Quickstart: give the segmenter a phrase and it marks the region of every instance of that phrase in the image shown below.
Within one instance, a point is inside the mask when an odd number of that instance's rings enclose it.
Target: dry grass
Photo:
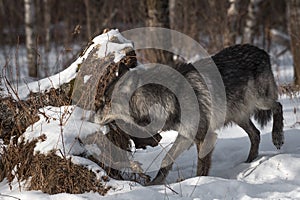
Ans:
[[[279,94],[282,95],[286,95],[290,98],[290,102],[293,107],[293,111],[295,118],[295,124],[291,127],[293,127],[300,124],[300,102],[299,98],[300,94],[300,85],[288,84],[284,85],[280,85],[279,88]]]
[[[42,141],[46,139],[44,135],[30,142],[25,142],[23,138],[18,144],[9,144],[8,146],[4,147],[1,156],[1,162],[0,166],[2,172],[0,178],[1,182],[5,177],[8,181],[10,186],[13,181],[17,180],[21,190],[21,182],[25,181],[25,188],[29,190],[40,190],[48,194],[67,193],[77,194],[92,191],[97,192],[102,195],[106,194],[110,187],[104,185],[106,178],[102,180],[98,180],[96,176],[93,172],[82,166],[76,165],[71,162],[71,159],[62,158],[56,155],[55,151],[50,152],[46,155],[38,153],[34,154],[34,149],[38,141]]]
[[[279,88],[279,93],[281,94],[285,94],[289,96],[291,98],[297,97],[300,93],[300,85],[288,84],[284,84],[286,85],[280,85]]]

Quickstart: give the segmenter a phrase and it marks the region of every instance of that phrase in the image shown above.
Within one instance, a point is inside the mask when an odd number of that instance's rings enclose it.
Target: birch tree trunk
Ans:
[[[34,39],[35,41],[34,34],[34,0],[24,0],[25,14],[25,28],[26,40],[27,60],[29,72],[29,76],[32,77],[37,77],[38,75],[36,59],[36,53],[34,49]]]
[[[230,6],[227,11],[227,26],[225,30],[224,45],[225,46],[230,46],[235,44],[237,33],[237,21],[239,12],[238,11],[238,6],[239,0],[229,0]]]
[[[262,0],[250,0],[248,7],[248,12],[245,27],[243,33],[243,43],[248,43],[252,44],[254,41],[254,37],[257,26],[257,16],[260,11],[260,9],[259,5]]]
[[[294,73],[295,79],[294,81],[295,85],[300,85],[300,1],[298,0],[287,0],[287,9],[288,17],[287,17],[289,29],[290,38],[290,43],[291,49],[293,56]]]

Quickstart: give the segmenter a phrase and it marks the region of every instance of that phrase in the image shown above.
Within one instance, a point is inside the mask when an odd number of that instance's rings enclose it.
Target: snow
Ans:
[[[296,123],[300,121],[300,101],[299,96],[294,98],[284,95],[279,98],[283,106],[285,142],[281,150],[277,150],[272,143],[271,135],[272,121],[261,132],[261,140],[258,158],[250,163],[245,163],[250,146],[249,138],[243,130],[235,125],[223,128],[218,131],[218,138],[212,158],[212,166],[208,177],[196,177],[196,149],[194,145],[178,158],[167,178],[168,184],[146,187],[130,181],[120,181],[112,179],[106,184],[114,187],[104,196],[91,192],[81,194],[63,194],[50,195],[37,191],[19,190],[18,183],[14,182],[11,191],[5,179],[0,185],[0,200],[9,200],[13,197],[25,200],[39,199],[54,200],[62,199],[79,200],[88,199],[92,200],[101,199],[113,200],[118,199],[138,200],[169,199],[173,200],[180,199],[189,200],[212,199],[239,199],[243,200],[254,199],[300,199],[300,125]],[[45,153],[53,149],[60,149],[72,158],[72,162],[85,166],[93,171],[100,177],[106,173],[100,167],[90,160],[76,156],[88,152],[101,152],[97,147],[92,145],[84,146],[80,144],[77,138],[82,138],[101,130],[105,134],[109,130],[87,120],[91,112],[73,106],[58,107],[48,107],[40,109],[42,113],[38,122],[28,128],[24,134],[25,138],[30,140],[43,134],[47,135],[47,140],[37,144],[35,151]],[[132,155],[131,159],[142,163],[142,168],[153,177],[160,162],[177,135],[174,131],[161,133],[163,137],[158,147],[149,147],[145,150],[136,149]],[[39,82],[39,88],[44,89],[57,84],[70,80],[75,75],[77,66],[83,60],[82,56],[72,64],[70,68],[51,78],[51,84],[45,79]],[[273,64],[275,76],[280,83],[290,81],[293,73],[291,57],[288,51],[281,64]],[[103,36],[94,39],[97,44],[107,41],[106,37],[118,34],[118,31],[112,31]],[[108,48],[116,54],[115,59],[122,55],[122,51],[115,51],[113,45]],[[32,90],[37,89],[37,83],[28,84]],[[25,98],[28,92],[24,91],[21,96]],[[130,43],[124,38],[120,38],[124,41]],[[280,65],[284,62],[284,66]]]
[[[88,81],[92,76],[93,75],[85,75],[84,78],[84,83],[85,85]]]
[[[85,138],[89,134],[95,133],[100,130],[100,125],[90,122],[86,120],[91,113],[82,109],[78,107],[72,106],[54,107],[49,106],[39,110],[45,114],[39,114],[40,120],[28,128],[24,134],[26,140],[31,140],[40,136],[43,134],[46,135],[47,139],[45,142],[38,143],[35,148],[35,151],[38,151],[42,153],[46,153],[54,149],[65,149],[62,151],[72,155],[78,155],[85,152],[85,150],[79,143],[76,138]],[[63,124],[63,126],[60,125]]]

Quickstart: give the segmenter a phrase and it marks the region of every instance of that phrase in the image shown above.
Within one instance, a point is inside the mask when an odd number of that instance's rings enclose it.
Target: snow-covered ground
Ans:
[[[18,183],[14,183],[11,191],[6,181],[0,182],[0,199],[8,200],[18,198],[24,200],[31,199],[47,199],[51,200],[62,199],[80,200],[85,199],[130,199],[134,200],[141,199],[145,200],[162,199],[186,199],[190,200],[213,199],[300,199],[300,125],[295,122],[300,122],[300,101],[299,96],[291,99],[284,95],[279,98],[283,106],[284,120],[285,143],[280,151],[273,146],[271,137],[272,121],[261,132],[261,139],[259,157],[251,163],[244,163],[247,157],[250,146],[249,138],[242,129],[234,125],[218,131],[218,139],[214,150],[210,175],[206,177],[196,177],[196,148],[193,146],[178,158],[167,178],[168,185],[150,186],[146,187],[130,181],[124,181],[110,180],[107,184],[114,187],[104,197],[92,192],[78,195],[66,194],[47,195],[39,191],[19,191]],[[93,133],[101,127],[88,121],[84,116],[90,115],[83,110],[71,106],[58,108],[51,107],[43,108],[43,112],[50,117],[50,123],[43,117],[31,127],[29,127],[24,135],[29,139],[43,134],[47,134],[47,140],[37,145],[36,150],[46,152],[53,148],[65,148],[65,152],[71,155],[78,155],[88,149],[81,146],[75,138],[80,137]],[[164,152],[163,147],[169,148],[177,133],[171,131],[162,133],[163,138],[160,145],[154,148],[149,147],[145,150],[138,150],[132,155],[134,160],[141,162],[144,168],[148,168],[154,158],[162,159]],[[279,82],[290,82],[293,73],[290,54],[286,54],[284,62],[274,66],[274,73]],[[87,165],[101,177],[104,172],[92,162],[76,156],[71,158],[74,163]],[[69,116],[63,116],[66,123],[61,130],[58,120],[67,109],[73,113]],[[61,134],[64,134],[64,147],[62,145]],[[180,182],[176,181],[180,179],[186,179]],[[150,169],[149,174],[154,175]]]

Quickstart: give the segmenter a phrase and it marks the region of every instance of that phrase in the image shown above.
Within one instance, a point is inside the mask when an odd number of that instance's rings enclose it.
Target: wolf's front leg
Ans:
[[[178,135],[173,145],[169,151],[168,151],[161,164],[160,170],[159,170],[157,175],[156,176],[149,184],[150,185],[155,185],[164,183],[165,179],[166,178],[168,174],[170,169],[171,169],[174,162],[182,152],[188,149],[194,141],[192,141],[189,139],[180,135]]]

